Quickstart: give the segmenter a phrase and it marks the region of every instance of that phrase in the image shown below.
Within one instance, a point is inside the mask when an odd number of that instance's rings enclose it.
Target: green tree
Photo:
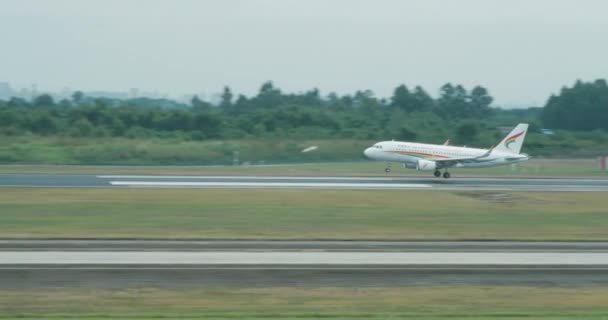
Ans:
[[[433,101],[431,97],[426,93],[422,87],[416,86],[412,93],[406,86],[402,84],[395,89],[391,98],[390,106],[397,107],[407,112],[424,111],[431,110],[433,105]]]
[[[243,114],[250,111],[250,102],[248,98],[244,95],[240,94],[236,100],[233,106],[233,110],[232,110],[231,114]]]
[[[455,86],[449,83],[441,87],[440,92],[440,97],[437,102],[438,107],[434,110],[441,116],[447,119],[459,119],[474,118],[476,119],[485,118],[491,114],[491,110],[490,105],[493,100],[486,89],[480,86],[476,86],[469,94],[463,86],[459,85]]]
[[[402,109],[403,111],[410,112],[417,110],[418,108],[414,99],[408,88],[403,84],[396,87],[391,98],[390,106],[395,107]]]
[[[197,96],[199,95],[194,95],[192,99],[191,100],[191,104],[192,108],[197,109],[207,110],[210,109],[210,104],[204,101]]]
[[[34,98],[33,102],[32,102],[35,107],[51,107],[55,105],[54,99],[48,94],[43,94]]]
[[[428,111],[432,110],[434,103],[432,97],[420,86],[416,86],[412,95],[415,105],[417,106],[416,110],[419,111]]]
[[[436,111],[439,115],[445,118],[462,118],[466,115],[467,103],[467,93],[465,89],[460,85],[455,86],[450,83],[447,83],[440,88],[440,96],[438,100],[438,107]]]
[[[472,117],[481,118],[485,117],[491,113],[491,109],[490,106],[493,100],[493,97],[489,95],[489,93],[487,89],[481,86],[477,86],[472,89],[470,97],[470,108],[467,116]]]
[[[559,95],[552,95],[548,100],[543,110],[541,117],[545,126],[551,128],[557,129],[580,130],[608,129],[608,86],[605,79],[599,79],[593,82],[587,83],[578,80],[573,87],[563,87]]]
[[[11,97],[7,104],[10,107],[21,107],[28,106],[29,104],[25,99],[17,97]]]
[[[84,117],[81,117],[72,124],[72,135],[77,136],[89,136],[92,134],[94,127],[88,119]]]
[[[72,101],[76,104],[80,104],[83,100],[85,95],[84,94],[83,92],[78,90],[73,93],[71,97],[72,97]]]
[[[399,129],[399,133],[398,138],[400,140],[411,141],[415,141],[417,136],[417,134],[408,128],[404,126],[403,126]]]
[[[254,108],[271,108],[276,107],[282,104],[283,100],[282,94],[280,89],[274,87],[274,84],[270,81],[266,81],[261,87],[257,96],[253,99],[252,103]]]
[[[478,125],[474,122],[467,121],[459,125],[456,130],[456,136],[457,140],[461,143],[470,143],[475,141],[479,131]]]
[[[57,126],[56,120],[47,112],[37,112],[34,116],[30,124],[30,131],[36,133],[47,135],[51,134],[56,132]]]
[[[228,86],[225,86],[221,95],[220,108],[225,112],[230,112],[233,106],[233,94],[231,90]]]

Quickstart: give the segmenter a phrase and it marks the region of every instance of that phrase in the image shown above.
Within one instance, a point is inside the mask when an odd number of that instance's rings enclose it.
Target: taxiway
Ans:
[[[55,240],[2,240],[0,244],[0,288],[122,288],[145,287],[174,288],[235,287],[378,287],[488,285],[553,287],[608,286],[608,242],[598,242],[430,241],[212,241]]]

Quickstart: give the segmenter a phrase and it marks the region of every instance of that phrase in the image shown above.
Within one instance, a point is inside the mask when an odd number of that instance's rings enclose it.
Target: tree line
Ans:
[[[562,88],[559,94],[551,96],[543,109],[542,120],[545,125],[551,128],[571,130],[579,130],[586,131],[598,129],[608,129],[608,86],[606,80],[599,79],[595,81],[586,83],[579,80],[571,87],[566,87]]]
[[[494,110],[490,106],[492,98],[484,87],[475,87],[470,92],[460,85],[447,84],[442,87],[440,97],[434,100],[421,86],[410,89],[404,85],[398,86],[389,100],[378,98],[369,90],[343,95],[331,93],[323,97],[316,88],[302,93],[284,93],[271,82],[265,82],[255,96],[234,95],[228,86],[224,88],[219,103],[213,104],[194,96],[189,105],[161,99],[148,99],[144,98],[123,100],[87,97],[80,91],[75,92],[71,98],[56,102],[50,95],[44,94],[29,101],[18,98],[0,102],[0,126],[4,135],[17,135],[25,133],[48,135],[145,137],[150,136],[183,135],[195,139],[281,136],[292,137],[325,137],[378,138],[385,136],[415,138],[413,129],[393,122],[397,120],[424,118],[438,125],[443,122],[470,118],[478,119],[490,116]]]
[[[188,105],[169,100],[141,98],[124,100],[89,97],[77,90],[70,99],[55,101],[51,95],[43,94],[31,100],[16,98],[0,102],[0,134],[13,136],[27,134],[85,137],[125,137],[130,138],[173,137],[189,140],[259,138],[319,138],[394,139],[435,141],[455,134],[455,139],[485,141],[479,132],[524,121],[532,122],[534,129],[543,125],[550,128],[580,130],[608,129],[608,89],[603,79],[591,83],[577,82],[572,88],[563,88],[559,95],[551,96],[544,108],[508,110],[492,107],[493,98],[485,87],[477,86],[469,90],[463,86],[447,83],[440,88],[438,98],[433,98],[420,85],[410,89],[405,85],[398,85],[389,99],[378,98],[369,89],[343,95],[332,93],[322,96],[317,88],[299,93],[285,93],[271,82],[265,82],[254,96],[235,95],[229,87],[224,88],[218,102],[212,103],[194,96]]]

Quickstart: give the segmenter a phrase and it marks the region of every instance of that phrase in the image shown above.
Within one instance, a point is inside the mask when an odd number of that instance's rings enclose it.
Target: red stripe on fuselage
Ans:
[[[427,157],[444,158],[448,158],[450,157],[435,154],[421,153],[417,152],[401,151],[390,151],[390,152],[402,154],[407,155],[417,155]]]

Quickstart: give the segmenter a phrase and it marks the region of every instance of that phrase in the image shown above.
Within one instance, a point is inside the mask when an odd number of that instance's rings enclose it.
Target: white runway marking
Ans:
[[[96,178],[105,179],[204,179],[240,180],[246,179],[247,180],[339,180],[350,181],[354,180],[359,181],[361,180],[366,181],[388,181],[401,180],[404,178],[374,177],[312,177],[290,176],[175,176],[153,175],[100,175]]]
[[[206,176],[184,175],[97,175],[96,178],[103,179],[179,179],[202,180],[214,179],[229,180],[297,180],[305,181],[310,180],[358,181],[401,181],[415,179],[429,179],[437,181],[447,181],[472,180],[480,183],[489,182],[516,182],[525,181],[532,184],[539,184],[550,183],[558,181],[563,181],[565,186],[574,183],[604,182],[608,181],[604,179],[595,179],[591,178],[587,179],[567,178],[569,179],[555,178],[539,178],[533,177],[529,178],[513,177],[504,177],[500,178],[490,177],[471,177],[463,178],[455,177],[449,180],[445,180],[442,178],[438,178],[419,176],[402,177],[398,176],[392,177],[357,177],[335,176],[331,177],[323,176],[233,176]]]
[[[16,264],[35,265],[123,265],[127,264],[142,265],[190,265],[194,264],[203,265],[492,265],[497,266],[526,265],[545,266],[549,265],[572,266],[608,266],[608,253],[543,253],[535,252],[505,253],[491,252],[487,253],[471,252],[220,252],[103,252],[45,251],[41,252],[23,251],[5,251],[0,253],[0,265],[12,265]]]
[[[110,181],[110,185],[119,186],[170,187],[203,187],[248,188],[260,187],[269,188],[346,188],[350,189],[357,188],[379,188],[390,189],[413,188],[430,188],[432,185],[424,184],[402,184],[372,183],[361,184],[359,183],[318,183],[296,182],[217,182],[169,181]]]
[[[549,272],[572,271],[607,271],[606,267],[571,266],[567,267],[557,266],[505,266],[457,266],[451,265],[447,266],[430,266],[426,265],[410,266],[362,266],[358,267],[346,266],[291,266],[260,266],[256,265],[239,267],[225,266],[178,266],[174,265],[166,266],[148,266],[136,265],[114,266],[65,266],[63,265],[38,267],[29,265],[26,267],[20,265],[18,266],[0,267],[0,270],[12,271],[37,270],[47,271],[52,270],[106,271],[119,270],[138,270],[142,271],[157,270],[169,270],[173,271],[186,270],[228,271],[298,271],[329,271],[333,270],[348,271],[370,270],[393,271],[467,271],[540,271]]]

